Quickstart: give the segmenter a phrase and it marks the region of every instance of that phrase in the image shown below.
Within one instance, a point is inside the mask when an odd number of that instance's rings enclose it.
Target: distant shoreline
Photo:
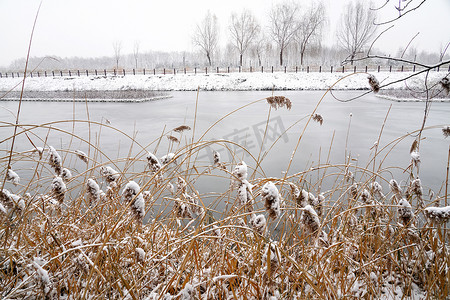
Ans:
[[[303,91],[326,90],[331,87],[335,90],[370,90],[367,78],[368,73],[307,73],[303,72],[297,73],[256,73],[198,74],[152,75],[112,76],[31,77],[26,78],[24,100],[35,101],[34,96],[28,97],[27,93],[66,93],[70,96],[58,97],[53,96],[44,98],[54,98],[63,101],[67,98],[71,101],[75,99],[86,100],[85,92],[93,94],[87,97],[87,101],[96,102],[108,99],[129,101],[134,99],[138,101],[149,101],[165,97],[166,92],[177,91],[277,91]],[[388,84],[386,89],[406,91],[410,89],[423,89],[424,74],[420,74],[409,79],[404,79],[414,73],[408,72],[371,72],[378,80],[382,86]],[[18,99],[17,92],[20,93],[22,79],[17,78],[0,78],[0,101]],[[431,87],[445,76],[447,72],[431,72],[428,78]],[[111,97],[108,93],[116,93],[124,95]],[[11,93],[17,93],[12,98]],[[81,95],[74,98],[74,94]],[[13,91],[6,95],[7,91]]]

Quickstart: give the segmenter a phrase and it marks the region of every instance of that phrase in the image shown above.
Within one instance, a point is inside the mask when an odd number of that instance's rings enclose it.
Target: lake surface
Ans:
[[[23,102],[18,123],[25,125],[30,124],[36,125],[63,120],[67,121],[51,124],[52,129],[40,128],[29,133],[27,138],[24,134],[18,135],[15,150],[19,152],[34,148],[29,139],[37,146],[43,147],[46,143],[58,149],[79,149],[102,163],[129,156],[142,156],[142,149],[156,153],[159,157],[184,145],[193,138],[197,140],[211,125],[230,112],[238,110],[218,123],[205,135],[204,140],[225,139],[235,143],[227,144],[236,156],[232,156],[223,143],[204,148],[198,152],[198,162],[206,165],[212,163],[212,150],[219,151],[224,162],[244,160],[250,167],[255,167],[255,160],[238,146],[245,146],[257,159],[261,148],[263,152],[270,150],[261,165],[266,177],[281,177],[288,166],[289,160],[309,117],[323,95],[324,91],[266,91],[228,92],[199,92],[196,110],[197,92],[171,92],[173,98],[141,103],[86,103],[48,102]],[[365,168],[374,151],[373,145],[378,139],[384,123],[378,150],[400,137],[420,129],[423,119],[425,103],[398,103],[378,98],[372,94],[344,103],[336,100],[328,93],[315,111],[323,117],[323,126],[311,120],[307,126],[296,153],[289,174],[303,171],[327,162],[331,164],[345,164],[347,152],[353,159],[351,163]],[[425,127],[436,126],[423,132],[420,147],[421,162],[420,177],[425,188],[431,188],[438,194],[444,183],[450,139],[443,136],[442,127],[450,124],[450,103],[433,103]],[[409,149],[417,134],[413,134],[399,141],[383,162],[381,167],[399,167],[382,172],[382,176],[388,180],[393,177],[399,182],[406,181],[408,177],[403,171],[410,163]],[[263,100],[241,108],[245,105],[272,95],[286,96],[292,101],[292,109],[281,108],[274,110]],[[0,102],[0,121],[15,123],[14,114],[17,110],[18,102]],[[163,133],[184,124],[193,128],[195,118],[195,129],[181,134],[173,132],[169,134],[181,139],[181,144],[171,143],[167,138],[158,139]],[[362,93],[357,91],[343,91],[335,93],[341,99],[349,99]],[[1,140],[13,135],[13,127],[1,126],[0,131]],[[99,147],[103,154],[96,153],[94,147],[89,148],[86,143],[70,136],[71,132]],[[107,127],[83,122],[72,122],[72,120],[88,120],[112,126],[123,133]],[[376,158],[376,170],[389,150],[393,147],[389,147]],[[32,169],[17,163],[12,168],[31,174]],[[1,151],[8,150],[11,144],[9,140],[0,144]],[[65,153],[64,158],[69,163],[75,163],[72,155]],[[136,144],[122,133],[135,137]],[[138,172],[143,164],[129,171]],[[387,182],[382,182],[384,190],[388,190]],[[73,173],[81,172],[78,164]],[[25,182],[26,176],[20,175]]]

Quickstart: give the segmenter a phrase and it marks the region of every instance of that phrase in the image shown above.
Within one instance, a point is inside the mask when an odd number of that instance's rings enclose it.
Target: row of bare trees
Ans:
[[[243,65],[243,57],[252,46],[259,57],[266,41],[270,40],[277,47],[279,54],[279,64],[283,66],[286,49],[293,44],[296,44],[300,55],[300,64],[303,65],[305,53],[309,47],[321,47],[322,33],[327,21],[325,6],[322,2],[314,2],[308,7],[302,7],[296,2],[282,2],[272,7],[268,15],[269,24],[265,27],[261,26],[252,13],[248,10],[232,14],[228,26],[230,42],[239,55],[239,65]],[[354,58],[373,37],[375,30],[375,11],[369,10],[370,2],[350,2],[347,6],[338,31],[338,39],[343,49],[348,52],[350,57]],[[205,55],[209,64],[212,65],[212,57],[218,48],[219,38],[219,26],[217,17],[209,10],[201,22],[197,24],[193,37],[193,42]]]

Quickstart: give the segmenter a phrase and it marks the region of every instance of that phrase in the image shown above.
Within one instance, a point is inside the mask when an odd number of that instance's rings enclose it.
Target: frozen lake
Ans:
[[[33,130],[27,134],[36,146],[44,147],[45,143],[59,149],[81,150],[99,162],[107,164],[109,160],[132,156],[145,158],[143,149],[153,152],[159,157],[184,145],[192,139],[193,130],[181,134],[173,132],[169,134],[181,139],[181,144],[171,143],[165,137],[158,141],[162,134],[184,124],[194,128],[194,118],[196,113],[194,140],[198,140],[213,123],[232,111],[238,110],[218,123],[205,135],[204,140],[223,139],[235,142],[227,145],[239,157],[233,157],[222,143],[201,149],[198,153],[198,165],[212,164],[212,150],[218,151],[225,162],[244,160],[252,169],[260,152],[269,151],[261,165],[266,177],[281,177],[288,166],[289,160],[309,117],[324,93],[323,91],[277,91],[273,94],[288,97],[292,103],[292,109],[269,110],[269,105],[263,100],[241,108],[251,102],[271,96],[272,92],[265,91],[199,92],[197,112],[195,112],[197,92],[170,92],[173,98],[141,103],[94,103],[42,102],[23,102],[20,115],[20,125],[38,125],[63,120],[67,121],[49,124],[53,129],[41,128]],[[413,102],[399,103],[381,99],[371,94],[347,103],[339,102],[328,93],[315,111],[323,117],[323,126],[311,120],[308,124],[289,172],[291,174],[307,170],[320,164],[345,164],[346,151],[353,159],[351,164],[365,167],[374,152],[374,143],[378,140],[383,123],[386,118],[378,150],[391,142],[420,128],[423,118],[425,103]],[[430,187],[438,194],[445,180],[446,166],[450,139],[444,139],[441,128],[450,122],[450,103],[433,103],[425,127],[437,126],[424,131],[420,149],[421,158],[420,175],[426,196]],[[376,169],[389,168],[380,173],[388,180],[394,177],[399,182],[407,180],[408,176],[403,171],[410,163],[409,148],[417,135],[412,134],[383,150],[376,160]],[[0,117],[2,124],[15,122],[13,115],[17,110],[18,102],[1,102]],[[15,150],[20,152],[34,148],[27,137],[22,133],[17,139]],[[2,141],[13,134],[13,127],[1,127],[2,152],[10,148],[10,140]],[[26,173],[32,174],[32,169],[17,163],[13,167],[20,175],[27,182]],[[71,138],[70,131],[101,149],[103,155],[79,140]],[[357,91],[342,91],[335,94],[342,99],[349,99],[361,93]],[[75,164],[75,156],[66,153],[63,157],[67,164]],[[129,172],[141,172],[145,166],[143,162],[134,166]],[[99,123],[89,125],[85,122],[72,122],[72,120],[88,120]],[[121,132],[99,125],[108,123]],[[247,148],[253,156],[241,150],[239,145]],[[199,183],[198,189],[209,189],[205,184]],[[137,143],[133,143],[124,133],[136,139]],[[381,182],[386,192],[388,188],[387,182]],[[81,166],[76,162],[75,175]],[[267,124],[267,133],[263,135]]]

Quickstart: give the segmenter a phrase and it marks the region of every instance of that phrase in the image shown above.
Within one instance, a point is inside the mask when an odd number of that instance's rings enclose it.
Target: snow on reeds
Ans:
[[[33,148],[41,155],[27,155],[32,162],[30,179],[19,165],[25,157],[15,152],[0,159],[4,187],[0,192],[0,299],[78,299],[89,298],[130,299],[333,299],[425,297],[433,299],[446,298],[450,289],[447,221],[450,215],[441,190],[429,203],[425,196],[426,182],[408,166],[393,166],[406,170],[402,178],[392,178],[391,173],[352,165],[330,164],[320,166],[333,183],[327,186],[312,167],[293,175],[289,172],[279,178],[264,169],[257,159],[222,161],[218,151],[232,151],[228,141],[171,142],[161,138],[156,142],[172,144],[171,153],[133,143],[138,148],[125,158],[112,159],[103,154],[100,145],[80,145],[89,148],[90,157],[78,150],[46,146],[48,157],[43,157],[44,148]],[[200,149],[207,146],[214,147],[212,167],[197,159]],[[271,106],[288,108],[293,104],[286,98],[274,98],[269,101]],[[211,179],[222,183],[205,192],[198,181]],[[61,140],[78,139],[76,135],[49,130],[48,135],[57,135]],[[412,165],[417,168],[419,159],[416,146],[411,152]],[[186,124],[172,130],[178,134],[190,129]],[[9,157],[14,170],[7,168]],[[71,157],[74,152],[83,163]]]

